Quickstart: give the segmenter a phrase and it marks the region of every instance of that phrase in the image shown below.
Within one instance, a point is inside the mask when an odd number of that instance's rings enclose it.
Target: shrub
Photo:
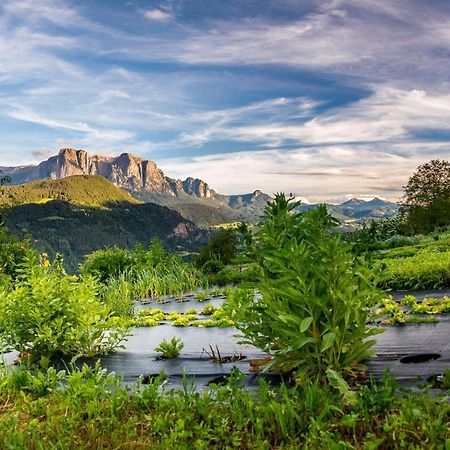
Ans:
[[[66,275],[62,268],[62,260],[57,261],[52,267],[45,259],[40,265],[37,257],[33,256],[27,260],[14,287],[10,290],[0,287],[0,334],[5,343],[21,352],[30,353],[33,359],[42,355],[51,356],[57,353],[71,355],[94,355],[111,351],[126,337],[126,330],[122,327],[112,328],[109,323],[110,311],[97,300],[97,285],[91,277],[78,281],[77,277]]]
[[[96,277],[102,282],[106,282],[110,277],[117,277],[131,269],[133,265],[133,259],[129,250],[117,247],[111,247],[96,251],[89,256],[87,258],[81,268],[82,273]]]
[[[372,355],[373,340],[367,339],[379,331],[367,327],[372,308],[379,302],[380,294],[372,282],[375,276],[363,258],[354,255],[349,245],[343,243],[339,235],[330,232],[330,228],[336,226],[336,222],[327,212],[324,205],[304,213],[297,213],[295,209],[299,203],[291,203],[280,193],[272,203],[267,206],[259,230],[255,234],[250,249],[262,271],[262,280],[259,285],[260,297],[255,297],[253,291],[237,289],[224,308],[244,336],[244,341],[272,354],[272,365],[287,371],[295,369],[304,376],[322,381],[327,375],[338,373],[349,373],[362,368],[362,362]]]
[[[30,246],[29,239],[21,240],[17,237],[10,234],[0,218],[0,275],[1,275],[9,279],[15,280],[17,276],[17,269],[21,267],[25,260],[32,255],[36,255],[36,253]]]
[[[206,274],[210,274],[217,273],[222,270],[225,266],[223,262],[217,259],[212,259],[208,261],[202,266],[202,272]]]

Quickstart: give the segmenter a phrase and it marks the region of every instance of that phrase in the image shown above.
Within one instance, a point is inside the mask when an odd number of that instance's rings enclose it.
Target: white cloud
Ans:
[[[172,15],[171,14],[166,12],[159,9],[152,9],[144,12],[144,17],[149,20],[153,21],[162,22],[166,22],[172,19]]]

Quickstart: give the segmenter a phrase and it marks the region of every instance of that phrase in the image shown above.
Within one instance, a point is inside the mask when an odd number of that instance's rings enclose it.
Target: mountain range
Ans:
[[[353,198],[339,205],[331,204],[326,204],[328,212],[345,226],[354,223],[364,223],[370,220],[377,220],[391,218],[398,214],[399,205],[379,198],[375,198],[369,201],[361,200],[362,199]],[[314,204],[304,204],[297,208],[301,211],[306,211],[317,206]]]
[[[201,227],[208,227],[226,223],[242,221],[255,223],[262,214],[267,202],[273,198],[257,189],[251,193],[239,195],[225,195],[217,193],[204,181],[197,178],[189,177],[183,180],[168,177],[154,162],[124,152],[116,157],[92,155],[83,150],[63,148],[58,154],[36,165],[13,167],[0,167],[3,172],[11,177],[13,186],[40,180],[59,180],[76,175],[104,177],[117,187],[129,193],[128,199],[134,198],[143,203],[155,203],[177,211],[186,219]],[[354,198],[339,205],[327,204],[328,212],[345,224],[362,223],[369,220],[395,217],[399,208],[397,204],[376,198],[368,202]],[[300,210],[307,210],[316,205],[300,205]]]
[[[272,197],[257,190],[252,193],[241,195],[221,195],[211,189],[207,183],[197,178],[190,177],[184,180],[175,179],[167,176],[157,166],[155,162],[143,159],[126,152],[116,157],[92,155],[83,150],[65,148],[60,150],[58,154],[35,166],[0,167],[4,174],[9,175],[14,185],[44,179],[56,180],[75,175],[100,175],[107,179],[116,186],[127,191],[136,198],[144,202],[150,202],[169,207],[179,212],[186,218],[201,226],[208,226],[238,221],[255,222],[263,210],[267,202]]]

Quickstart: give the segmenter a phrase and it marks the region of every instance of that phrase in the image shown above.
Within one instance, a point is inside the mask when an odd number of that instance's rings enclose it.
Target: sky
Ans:
[[[291,192],[310,201],[340,201],[352,197],[398,199],[409,177],[420,164],[436,158],[450,159],[450,2],[446,0],[130,0],[0,0],[0,166],[36,164],[64,147],[83,149],[96,154],[116,155],[127,152],[155,161],[168,176],[185,179],[188,175],[203,179],[216,191],[226,194],[244,193],[260,189],[268,193]]]

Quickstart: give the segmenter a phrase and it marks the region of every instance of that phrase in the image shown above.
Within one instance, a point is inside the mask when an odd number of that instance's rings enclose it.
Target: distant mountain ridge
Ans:
[[[381,199],[377,197],[369,201],[353,198],[339,205],[329,204],[325,204],[329,213],[334,217],[342,222],[348,222],[374,220],[391,218],[397,215],[399,209],[399,205],[395,203]],[[305,204],[298,207],[299,211],[306,211],[318,205],[312,204]]]
[[[210,225],[222,222],[230,222],[241,220],[254,222],[262,212],[267,202],[272,197],[257,190],[251,194],[235,195],[221,195],[211,189],[207,183],[197,178],[189,177],[184,180],[175,179],[168,177],[157,167],[156,163],[127,153],[114,157],[91,155],[86,151],[67,148],[63,148],[55,155],[35,166],[0,167],[3,172],[11,177],[13,184],[21,184],[42,179],[58,180],[75,175],[97,175],[105,177],[116,186],[126,190],[143,202],[153,202],[179,211],[187,218],[201,225]]]

